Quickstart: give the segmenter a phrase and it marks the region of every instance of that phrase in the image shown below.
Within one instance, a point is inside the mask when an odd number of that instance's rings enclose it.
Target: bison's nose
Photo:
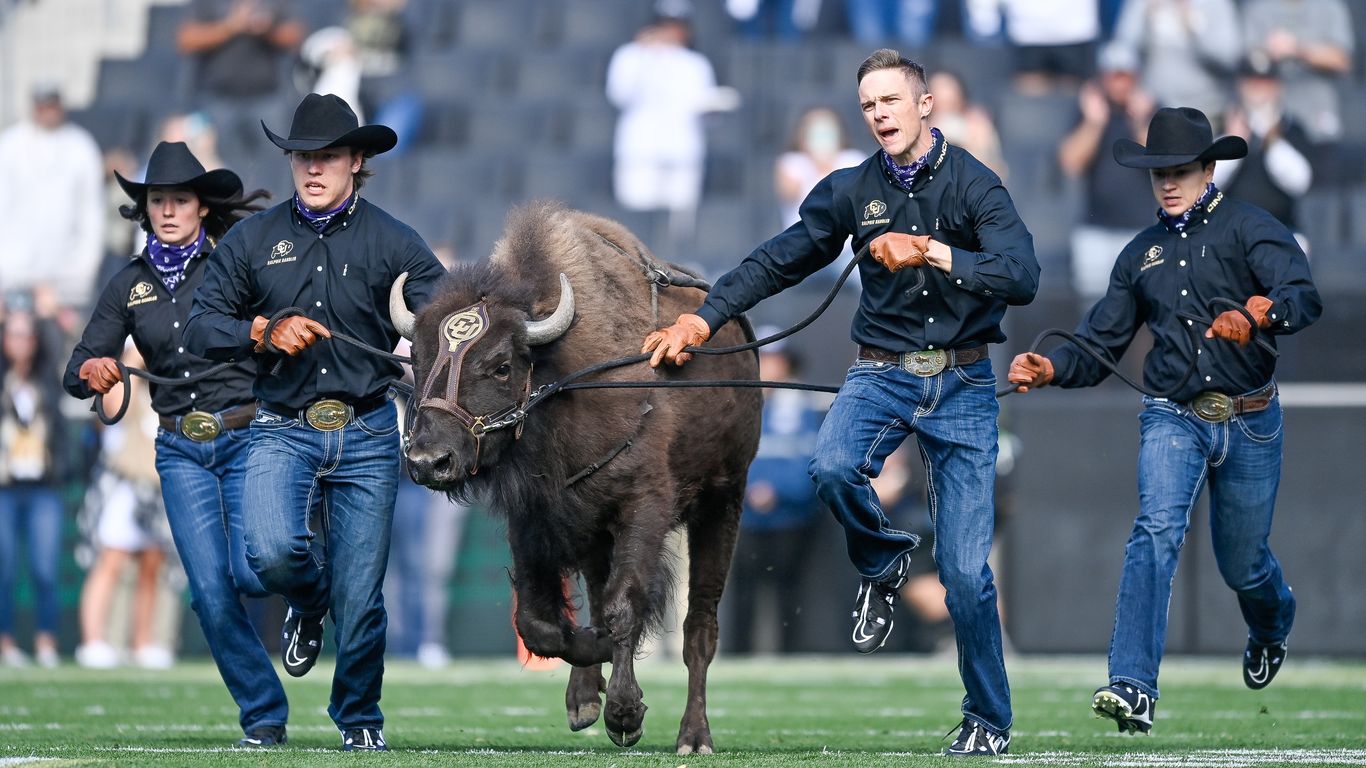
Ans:
[[[423,485],[432,485],[450,481],[453,475],[454,465],[452,452],[448,449],[439,447],[422,447],[414,446],[409,449],[408,457],[415,479]]]

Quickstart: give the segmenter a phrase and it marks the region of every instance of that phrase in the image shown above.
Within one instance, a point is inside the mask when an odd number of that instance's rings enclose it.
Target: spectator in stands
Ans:
[[[929,123],[934,101],[923,68],[888,48],[871,54],[858,68],[858,92],[865,123],[882,148],[856,168],[835,171],[818,184],[801,206],[802,221],[760,245],[715,284],[703,306],[644,338],[642,352],[653,352],[650,365],[687,363],[693,354],[683,350],[709,340],[714,329],[768,297],[797,284],[835,260],[848,240],[870,255],[859,263],[863,290],[851,332],[859,352],[821,429],[809,471],[821,497],[844,528],[849,558],[859,576],[850,638],[859,652],[875,653],[893,630],[892,615],[919,539],[889,525],[869,484],[889,454],[914,432],[935,492],[936,559],[944,579],[955,624],[961,676],[966,690],[958,735],[946,754],[996,756],[1008,752],[1012,719],[993,575],[987,561],[994,535],[994,493],[999,407],[992,390],[994,378],[985,345],[1005,339],[999,327],[1008,305],[1029,304],[1037,292],[1039,271],[1032,238],[997,176]]]
[[[788,149],[778,157],[775,169],[775,191],[781,211],[781,225],[786,227],[799,221],[798,206],[821,179],[838,169],[856,166],[866,158],[865,154],[850,147],[842,121],[836,112],[826,107],[808,109],[797,121]]]
[[[962,147],[1005,180],[1007,176],[1007,170],[998,133],[990,115],[983,107],[969,100],[965,84],[957,74],[941,69],[930,76],[929,87],[935,98],[932,120],[950,142]]]
[[[1127,0],[1118,22],[1113,44],[1127,46],[1140,57],[1143,87],[1157,100],[1159,106],[1189,106],[1211,115],[1220,114],[1226,102],[1230,79],[1237,67],[1242,50],[1239,16],[1233,0]]]
[[[1228,109],[1225,130],[1248,141],[1249,149],[1246,158],[1230,160],[1217,165],[1213,181],[1231,197],[1248,202],[1268,212],[1294,232],[1296,203],[1311,187],[1313,172],[1308,156],[1310,142],[1303,128],[1283,110],[1283,86],[1275,75],[1269,61],[1253,56],[1246,61],[1238,79],[1238,101]]]
[[[691,35],[690,20],[669,4],[631,41],[615,50],[607,68],[606,96],[621,112],[616,128],[614,155],[614,184],[617,201],[628,210],[665,210],[669,212],[669,247],[660,250],[679,257],[694,234],[696,210],[701,195],[706,151],[702,115],[709,111],[735,107],[734,89],[718,89],[709,59],[688,47]]]
[[[829,398],[798,390],[765,389],[761,437],[758,453],[750,467],[740,526],[727,593],[729,605],[728,619],[722,623],[726,651],[743,655],[762,649],[756,641],[764,634],[760,620],[773,616],[777,639],[773,650],[784,654],[796,650],[796,621],[802,605],[802,576],[815,531],[825,512],[807,472]],[[801,374],[801,357],[782,340],[759,348],[760,377],[767,381],[793,381]],[[756,334],[761,339],[777,332],[779,328],[760,328]]]
[[[1227,136],[1216,141],[1208,118],[1193,108],[1162,108],[1150,121],[1146,146],[1123,138],[1112,146],[1117,163],[1149,171],[1152,192],[1160,207],[1159,221],[1136,236],[1119,254],[1106,295],[1087,312],[1076,332],[1083,344],[1119,361],[1143,325],[1153,334],[1153,348],[1145,357],[1144,382],[1162,397],[1143,396],[1138,467],[1140,511],[1125,549],[1109,658],[1109,681],[1095,692],[1091,705],[1096,714],[1114,720],[1122,732],[1148,732],[1152,727],[1174,578],[1182,543],[1204,484],[1209,483],[1211,541],[1218,568],[1227,586],[1235,592],[1248,631],[1242,675],[1246,687],[1259,690],[1270,683],[1284,661],[1297,603],[1268,544],[1282,460],[1282,413],[1275,380],[1275,353],[1250,344],[1253,334],[1272,343],[1315,322],[1323,310],[1305,256],[1287,229],[1265,211],[1226,196],[1212,183],[1216,162],[1245,156],[1248,147],[1242,138]],[[1066,388],[1093,387],[1110,372],[1075,343],[1067,342],[1044,355],[1029,352],[1014,357],[1007,379],[1022,392],[1052,383]],[[1215,315],[1195,350],[1183,311]],[[1238,301],[1237,309],[1204,304],[1214,296]],[[1182,374],[1197,364],[1198,375]]]
[[[771,39],[788,42],[798,41],[811,31],[818,21],[822,0],[726,0],[725,5],[727,11],[737,23],[737,29],[741,37],[752,39]]]
[[[406,75],[411,43],[411,36],[404,14],[407,0],[351,0],[344,25],[354,42],[359,56],[361,73],[360,90],[361,107],[374,116],[374,122],[389,125],[394,128],[399,140],[392,152],[396,155],[403,153],[417,136],[425,109],[425,105],[420,91],[409,83]]]
[[[445,667],[449,662],[446,632],[449,599],[449,581],[454,574],[469,508],[414,482],[406,474],[400,478],[395,505],[389,567],[385,587],[389,616],[387,652],[415,658],[426,668]]]
[[[167,558],[166,515],[155,465],[156,417],[145,387],[134,380],[129,409],[121,422],[101,430],[100,462],[86,491],[84,515],[88,519],[95,557],[86,574],[80,597],[81,645],[75,650],[78,665],[93,668],[111,668],[123,663],[123,656],[108,635],[114,596],[128,562],[136,562],[137,574],[131,609],[129,647],[132,663],[145,668],[167,668],[173,664],[173,650],[156,642],[155,631],[159,581]],[[126,365],[141,367],[144,362],[130,342],[122,358]],[[120,402],[125,383],[117,383],[107,392],[111,402]]]
[[[34,655],[41,667],[52,668],[58,663],[57,635],[59,623],[58,564],[65,513],[60,491],[69,477],[66,425],[59,408],[60,394],[56,357],[65,341],[55,323],[56,297],[50,289],[41,289],[31,298],[17,293],[7,302],[0,325],[0,545],[0,664],[25,667],[29,660],[15,642],[14,623],[16,577],[20,560],[27,561],[34,611]]]
[[[1355,41],[1351,14],[1344,0],[1248,0],[1243,10],[1244,36],[1249,55],[1268,58],[1274,65],[1285,87],[1285,111],[1305,129],[1312,142],[1334,142],[1342,136],[1343,127],[1337,90],[1339,82],[1351,71]]]
[[[274,123],[282,118],[287,102],[280,77],[283,57],[297,49],[305,34],[304,24],[293,16],[289,0],[192,0],[185,19],[178,30],[177,41],[180,52],[194,58],[196,68],[195,107],[205,109],[219,134],[219,150],[225,164],[251,178],[256,177],[254,160],[267,154],[258,134],[261,119]]]
[[[255,362],[242,361],[203,380],[191,380],[213,366],[208,360],[185,353],[182,325],[188,318],[195,289],[202,283],[212,248],[234,223],[262,207],[253,202],[266,195],[261,189],[245,197],[239,176],[226,169],[207,171],[183,142],[162,142],[154,149],[141,183],[115,177],[130,203],[120,213],[144,230],[143,247],[110,279],[68,363],[65,384],[70,394],[80,399],[107,392],[122,376],[113,359],[128,337],[147,353],[149,373],[175,381],[184,376],[188,383],[153,384],[153,406],[161,429],[156,433],[154,462],[172,536],[188,577],[193,607],[222,677],[239,708],[239,722],[245,734],[239,746],[266,746],[284,743],[288,707],[283,688],[240,599],[268,595],[247,563],[242,508],[248,427],[256,409],[252,386]]]
[[[15,124],[0,134],[0,253],[0,285],[7,291],[31,289],[42,283],[60,288],[57,299],[64,307],[85,308],[103,255],[104,215],[101,153],[90,133],[68,121],[60,93],[53,85],[39,85],[32,91],[32,119]]]
[[[1033,96],[1046,93],[1055,88],[1073,89],[1094,74],[1096,49],[1100,32],[1097,0],[999,0],[1007,38],[1015,53],[1015,86],[1022,91]]]
[[[865,45],[877,45],[894,42],[913,48],[922,47],[932,42],[940,4],[944,0],[845,0],[846,17],[851,35],[856,41]],[[948,0],[953,3],[963,0]]]
[[[1151,190],[1142,174],[1109,161],[1101,152],[1121,138],[1145,142],[1147,126],[1155,107],[1152,99],[1137,82],[1137,57],[1131,48],[1113,43],[1104,46],[1099,60],[1100,78],[1083,86],[1079,93],[1080,121],[1059,145],[1058,161],[1065,176],[1082,181],[1084,199],[1082,217],[1073,231],[1071,241],[1072,284],[1077,294],[1087,306],[1104,294],[1115,256],[1139,231],[1152,223]]]

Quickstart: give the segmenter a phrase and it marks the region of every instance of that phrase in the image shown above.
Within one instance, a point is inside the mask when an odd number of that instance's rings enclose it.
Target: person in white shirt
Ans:
[[[63,305],[83,308],[87,304],[103,254],[104,218],[103,164],[98,146],[88,131],[68,122],[59,91],[51,85],[38,85],[33,91],[31,120],[19,122],[0,133],[0,212],[0,285],[6,290],[25,290],[41,284],[60,287],[59,297]]]
[[[689,48],[690,26],[686,17],[660,14],[628,43],[615,50],[607,70],[606,95],[621,112],[615,131],[614,164],[615,199],[629,211],[665,210],[670,213],[669,234],[675,244],[693,232],[696,209],[702,189],[706,144],[701,116],[708,111],[733,108],[736,100],[733,89],[718,88],[711,64],[705,56]]]

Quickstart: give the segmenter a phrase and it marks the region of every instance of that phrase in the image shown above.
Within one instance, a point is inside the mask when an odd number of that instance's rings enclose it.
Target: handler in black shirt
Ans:
[[[1282,416],[1274,378],[1275,356],[1249,342],[1255,330],[1239,310],[1219,312],[1203,336],[1211,341],[1192,348],[1189,319],[1177,313],[1206,316],[1211,299],[1221,297],[1243,303],[1267,341],[1299,331],[1319,318],[1321,305],[1306,258],[1289,231],[1266,211],[1223,195],[1212,182],[1215,161],[1245,157],[1248,145],[1239,137],[1215,140],[1207,116],[1192,108],[1164,108],[1151,119],[1146,148],[1126,139],[1114,143],[1114,157],[1121,165],[1149,170],[1160,221],[1137,235],[1117,258],[1105,296],[1092,307],[1075,334],[1117,361],[1145,323],[1155,339],[1144,365],[1145,385],[1170,397],[1144,397],[1139,464],[1140,512],[1126,547],[1109,660],[1110,683],[1096,691],[1092,705],[1097,714],[1117,721],[1120,730],[1149,732],[1158,695],[1157,677],[1165,641],[1172,580],[1192,508],[1207,477],[1210,484],[1212,545],[1222,577],[1237,595],[1249,632],[1243,667],[1245,685],[1256,690],[1269,684],[1284,660],[1296,602],[1268,543],[1281,464]],[[1070,342],[1045,356],[1029,352],[1015,357],[1007,377],[1023,391],[1053,383],[1065,388],[1093,386],[1110,372]],[[1194,354],[1195,373],[1182,382]]]
[[[1008,304],[1028,304],[1036,294],[1039,270],[1030,237],[999,177],[928,124],[933,104],[922,68],[889,48],[874,52],[858,69],[859,96],[866,122],[882,149],[858,167],[835,171],[817,184],[800,207],[800,221],[753,251],[740,265],[720,278],[697,314],[681,315],[675,325],[647,336],[643,351],[655,351],[651,363],[688,361],[685,346],[701,344],[725,322],[834,261],[850,236],[858,250],[867,245],[873,258],[859,264],[863,294],[851,328],[859,353],[821,429],[810,471],[820,496],[846,530],[848,554],[862,578],[854,609],[852,641],[865,654],[882,647],[892,628],[892,613],[919,537],[891,527],[868,480],[880,473],[885,459],[914,431],[927,467],[936,540],[935,556],[954,622],[965,690],[959,734],[947,752],[952,755],[995,755],[1007,752],[1012,718],[993,575],[986,561],[992,545],[998,408],[986,345],[1006,339],[999,325]]]
[[[314,345],[334,328],[375,347],[392,351],[399,338],[386,310],[389,288],[400,273],[409,273],[404,295],[411,307],[424,305],[444,269],[416,232],[359,196],[368,157],[394,147],[397,135],[384,125],[359,126],[354,112],[337,96],[309,94],[297,108],[288,139],[266,130],[269,139],[288,153],[295,186],[294,198],[234,227],[219,245],[197,297],[185,335],[190,349],[216,360],[244,359],[265,349],[267,318],[282,309],[298,306],[306,313],[285,318],[275,326],[268,341],[288,358],[264,354],[254,386],[260,405],[251,427],[246,504],[248,562],[267,588],[284,596],[291,607],[285,621],[283,651],[285,671],[300,677],[313,667],[323,646],[323,619],[330,610],[336,630],[337,656],[329,713],[342,733],[343,749],[385,749],[380,707],[386,616],[380,591],[385,572],[400,459],[397,417],[388,386],[402,374],[398,363],[334,342]],[[321,540],[316,542],[309,518],[316,514],[321,521]]]
[[[183,143],[161,143],[153,150],[143,184],[116,177],[133,202],[120,211],[147,231],[146,247],[107,283],[66,369],[64,387],[78,399],[109,391],[121,378],[116,361],[130,335],[152,375],[190,381],[183,384],[151,384],[152,403],[162,422],[156,438],[156,462],[171,531],[188,578],[193,606],[218,669],[239,708],[244,746],[269,746],[284,743],[288,704],[280,681],[239,597],[269,595],[246,563],[242,507],[248,425],[256,410],[250,386],[255,374],[254,360],[246,358],[204,380],[195,380],[215,363],[187,350],[182,336],[195,289],[203,282],[207,258],[216,241],[244,214],[261,209],[251,202],[266,193],[261,190],[244,199],[239,176],[226,169],[206,171]]]

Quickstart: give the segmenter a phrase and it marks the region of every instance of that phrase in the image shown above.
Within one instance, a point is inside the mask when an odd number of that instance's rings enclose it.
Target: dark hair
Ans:
[[[921,65],[903,56],[897,50],[886,48],[875,50],[859,67],[857,74],[857,80],[860,85],[866,75],[872,72],[887,69],[899,69],[911,83],[918,96],[923,96],[928,90],[926,73]]]
[[[210,239],[216,241],[222,237],[234,223],[256,212],[263,210],[265,206],[255,201],[270,199],[271,195],[266,189],[257,189],[249,193],[240,193],[230,198],[214,197],[201,194],[189,186],[175,188],[185,188],[195,192],[201,204],[210,210],[203,221],[203,228]],[[147,196],[148,186],[134,203],[120,206],[119,213],[123,218],[136,222],[146,233],[152,231],[147,209]]]

